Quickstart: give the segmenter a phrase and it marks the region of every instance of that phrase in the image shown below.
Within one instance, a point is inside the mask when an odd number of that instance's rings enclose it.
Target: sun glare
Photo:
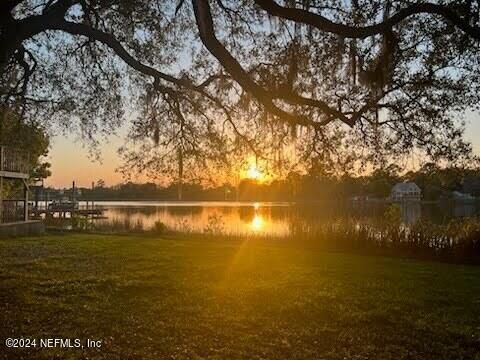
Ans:
[[[262,172],[254,165],[251,165],[247,171],[247,177],[254,180],[260,180],[263,176]]]
[[[255,231],[260,231],[263,229],[264,225],[264,221],[261,216],[260,216],[256,214],[253,219],[250,225],[252,230]]]

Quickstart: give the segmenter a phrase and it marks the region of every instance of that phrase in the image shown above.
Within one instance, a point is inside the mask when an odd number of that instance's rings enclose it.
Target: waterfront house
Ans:
[[[422,192],[420,188],[416,184],[412,182],[405,182],[401,183],[398,183],[393,186],[390,197],[391,201],[420,201]]]

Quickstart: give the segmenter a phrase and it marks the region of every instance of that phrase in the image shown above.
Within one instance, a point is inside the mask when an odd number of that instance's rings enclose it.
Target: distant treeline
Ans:
[[[420,170],[399,175],[399,168],[395,166],[390,166],[385,169],[374,171],[370,176],[332,176],[327,174],[317,175],[308,174],[304,175],[293,173],[282,180],[277,180],[267,183],[258,182],[254,180],[244,179],[237,185],[228,184],[210,187],[197,184],[182,184],[182,199],[189,201],[222,201],[226,200],[255,201],[312,201],[329,199],[334,201],[359,196],[367,196],[373,198],[384,198],[389,195],[393,186],[398,182],[407,181],[415,182],[422,190],[422,197],[426,200],[435,200],[451,196],[452,191],[458,191],[470,194],[474,196],[480,196],[480,170],[468,170],[451,167],[447,168],[440,168],[434,164],[426,164]],[[100,179],[93,188],[80,188],[75,198],[80,200],[178,200],[179,186],[174,183],[168,186],[162,186],[152,183],[139,184],[130,182],[113,186],[108,186]],[[71,189],[48,189],[50,199],[61,197],[71,197]]]

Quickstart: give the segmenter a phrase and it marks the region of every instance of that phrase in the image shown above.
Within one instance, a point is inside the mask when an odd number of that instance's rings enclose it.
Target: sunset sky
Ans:
[[[117,149],[123,144],[122,134],[118,136],[112,136],[103,144],[101,149],[102,153],[101,163],[89,158],[87,149],[82,148],[82,143],[75,140],[75,136],[71,136],[65,137],[61,136],[55,137],[52,141],[52,147],[50,152],[49,159],[52,165],[52,176],[46,180],[46,185],[57,187],[70,187],[73,179],[76,181],[77,186],[83,186],[87,187],[91,186],[92,181],[96,182],[99,179],[104,179],[107,185],[112,185],[120,183],[124,181],[121,175],[114,170],[122,163],[117,153]],[[473,145],[476,154],[480,154],[480,113],[469,112],[466,116],[467,129],[466,130],[466,137]],[[144,178],[138,178],[137,181],[144,181]],[[119,131],[124,134],[127,131]]]

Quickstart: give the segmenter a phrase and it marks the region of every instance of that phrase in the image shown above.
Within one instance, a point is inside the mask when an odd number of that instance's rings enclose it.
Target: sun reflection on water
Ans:
[[[253,231],[257,232],[263,230],[265,225],[265,222],[261,215],[255,214],[255,215],[251,223],[250,222],[250,227]]]
[[[287,216],[284,217],[286,206],[282,205],[274,206],[260,202],[253,202],[248,204],[235,205],[224,205],[223,203],[213,206],[210,203],[206,205],[165,205],[161,203],[153,205],[145,205],[141,203],[114,205],[107,203],[103,206],[109,206],[105,213],[106,219],[98,220],[98,224],[121,224],[126,223],[143,225],[145,229],[152,229],[158,220],[170,229],[181,232],[203,232],[207,228],[215,228],[225,234],[238,235],[257,235],[262,236],[266,235],[285,236],[291,231]]]

